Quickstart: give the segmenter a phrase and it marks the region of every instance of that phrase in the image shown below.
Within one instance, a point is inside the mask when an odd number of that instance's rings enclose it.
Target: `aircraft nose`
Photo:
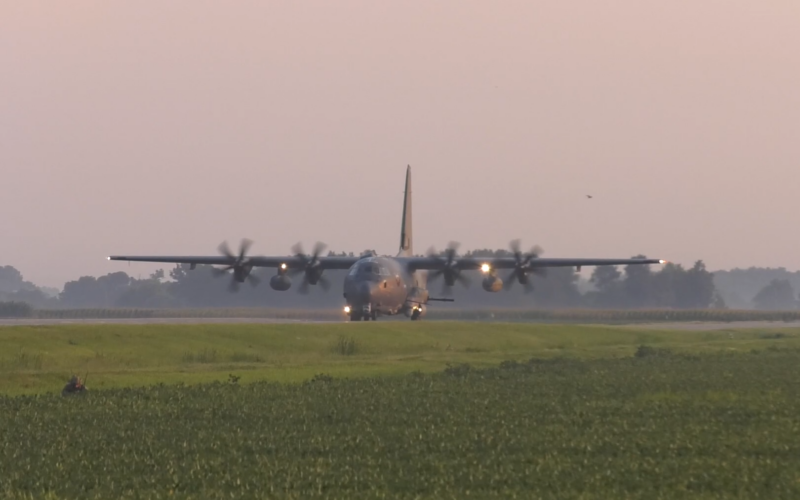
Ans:
[[[376,289],[377,289],[376,284],[371,282],[361,282],[358,287],[357,292],[357,302],[362,305],[371,304],[373,300],[372,299]]]

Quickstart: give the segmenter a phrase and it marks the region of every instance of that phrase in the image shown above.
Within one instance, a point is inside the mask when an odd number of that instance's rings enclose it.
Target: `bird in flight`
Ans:
[[[585,196],[589,199],[592,199],[593,197],[592,195],[588,195],[588,194]]]

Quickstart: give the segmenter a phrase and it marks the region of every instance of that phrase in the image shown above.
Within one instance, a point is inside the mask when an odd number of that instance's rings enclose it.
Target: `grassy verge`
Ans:
[[[469,363],[475,366],[495,365],[506,360],[525,360],[532,357],[605,358],[631,357],[640,345],[668,348],[680,352],[737,351],[800,348],[800,329],[740,330],[701,332],[663,331],[631,327],[570,325],[536,325],[520,323],[438,322],[434,323],[388,322],[384,323],[284,324],[124,325],[69,325],[1,327],[0,335],[0,394],[13,394],[58,392],[71,373],[88,374],[87,387],[94,388],[144,386],[159,383],[197,383],[228,379],[232,374],[245,382],[264,380],[295,382],[307,380],[317,373],[326,373],[338,377],[360,377],[376,375],[439,371],[450,364]]]

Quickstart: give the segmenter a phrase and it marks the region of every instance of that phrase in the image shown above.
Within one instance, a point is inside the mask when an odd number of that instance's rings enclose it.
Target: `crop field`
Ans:
[[[800,351],[776,338],[762,350],[686,353],[644,345],[627,357],[522,359],[480,369],[457,363],[436,373],[417,373],[384,377],[341,378],[318,375],[298,385],[263,381],[244,385],[233,376],[227,382],[94,391],[80,397],[63,398],[51,394],[0,398],[0,497],[10,499],[204,498],[551,498],[612,499],[713,498],[771,499],[800,498]]]

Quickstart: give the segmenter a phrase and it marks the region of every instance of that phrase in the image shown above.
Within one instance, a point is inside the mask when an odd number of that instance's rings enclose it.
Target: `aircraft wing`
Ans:
[[[664,264],[666,260],[656,259],[603,259],[581,258],[532,258],[526,267],[532,268],[561,267],[605,266],[614,265],[631,265]],[[514,269],[518,262],[512,257],[490,258],[455,257],[454,266],[462,270],[480,270],[485,264],[494,269]],[[406,263],[410,270],[442,270],[446,265],[444,258],[434,257],[412,257],[410,258],[398,258]]]
[[[137,262],[170,263],[178,264],[231,266],[238,260],[233,256],[218,255],[220,256],[110,256],[107,260]],[[285,265],[287,269],[300,269],[304,268],[305,261],[297,256],[248,256],[242,261],[245,265],[256,267],[268,267],[277,268]],[[321,269],[349,269],[360,257],[316,257]]]

